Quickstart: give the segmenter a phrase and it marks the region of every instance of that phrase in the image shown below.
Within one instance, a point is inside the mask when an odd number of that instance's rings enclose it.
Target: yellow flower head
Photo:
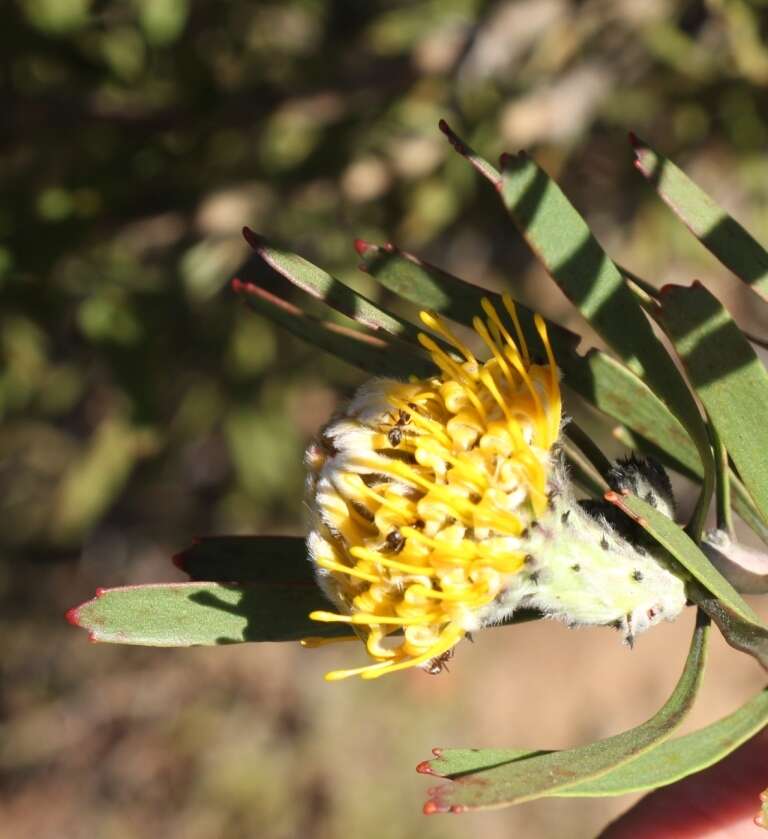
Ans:
[[[326,674],[332,680],[358,674],[367,679],[416,665],[435,672],[464,635],[493,620],[494,610],[526,562],[527,529],[547,510],[547,485],[561,424],[559,377],[542,317],[534,317],[548,363],[533,363],[510,298],[503,297],[510,327],[487,299],[481,302],[486,318],[474,317],[474,329],[489,351],[488,360],[482,361],[434,314],[422,312],[422,322],[442,340],[423,334],[419,338],[441,372],[435,377],[406,383],[385,379],[370,381],[359,390],[342,416],[331,421],[307,453],[309,499],[314,521],[307,543],[320,585],[340,612],[313,611],[313,620],[350,623],[365,643],[374,664]]]

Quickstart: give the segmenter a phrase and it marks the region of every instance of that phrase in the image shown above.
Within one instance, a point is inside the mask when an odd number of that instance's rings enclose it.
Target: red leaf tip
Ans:
[[[664,297],[679,291],[692,288],[705,288],[699,279],[694,279],[689,287],[688,287],[673,283],[667,283],[660,287],[659,292],[659,297]]]
[[[463,805],[455,804],[449,806],[439,800],[439,788],[429,792],[437,797],[430,798],[423,806],[423,813],[426,815],[432,815],[438,813],[446,813],[459,814],[465,812],[468,808]]]
[[[69,624],[79,627],[80,626],[78,617],[78,613],[79,607],[71,607],[65,614],[65,618]]]
[[[447,138],[455,150],[460,154],[465,157],[469,155],[470,151],[466,145],[454,132],[445,119],[441,119],[438,124],[440,130]]]
[[[376,246],[360,238],[356,238],[354,241],[354,247],[358,255],[364,258],[369,252],[376,249]]]
[[[233,278],[230,282],[230,286],[233,292],[237,294],[245,293],[252,294],[254,289],[258,288],[254,283],[247,281],[243,281],[238,278]]]
[[[245,226],[242,229],[242,234],[245,239],[252,248],[257,248],[260,243],[260,237],[253,231],[249,227]]]
[[[419,763],[416,767],[416,772],[420,774],[435,774],[430,764],[430,760],[426,760]]]

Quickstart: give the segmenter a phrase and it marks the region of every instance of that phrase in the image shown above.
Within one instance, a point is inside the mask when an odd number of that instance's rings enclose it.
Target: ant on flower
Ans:
[[[403,430],[410,421],[410,413],[399,408],[397,418],[393,420],[393,424],[387,434],[388,441],[393,448],[397,448],[402,441],[403,435]]]

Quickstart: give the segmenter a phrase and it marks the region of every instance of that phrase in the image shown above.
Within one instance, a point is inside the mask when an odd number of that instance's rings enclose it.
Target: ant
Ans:
[[[447,664],[448,661],[453,658],[455,651],[455,647],[448,650],[430,660],[424,667],[425,672],[431,675],[439,675],[442,671],[449,672]]]
[[[388,441],[393,448],[397,448],[402,441],[403,435],[403,430],[410,420],[410,414],[406,411],[400,408],[397,418],[387,434]]]

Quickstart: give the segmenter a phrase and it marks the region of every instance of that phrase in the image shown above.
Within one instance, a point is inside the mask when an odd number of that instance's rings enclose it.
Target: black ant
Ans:
[[[397,418],[387,434],[388,440],[390,444],[393,448],[397,448],[402,441],[403,435],[403,428],[407,425],[410,420],[410,415],[406,410],[399,409]]]
[[[403,550],[405,543],[405,539],[399,531],[400,530],[392,530],[387,536],[385,541],[390,551],[396,554],[401,552]]]

